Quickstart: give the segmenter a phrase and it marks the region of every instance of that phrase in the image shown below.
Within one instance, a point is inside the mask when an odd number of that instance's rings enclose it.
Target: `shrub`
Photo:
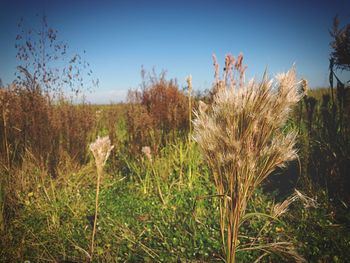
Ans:
[[[145,145],[151,145],[154,151],[157,152],[159,146],[165,145],[168,140],[170,142],[175,140],[179,132],[185,134],[189,127],[188,112],[188,100],[184,93],[179,90],[178,84],[173,80],[166,81],[164,72],[158,76],[151,76],[148,82],[144,81],[142,89],[140,90],[129,91],[128,98],[128,102],[129,106],[126,114],[128,121],[127,127],[128,129],[130,142],[138,146],[137,152],[140,152],[141,147]]]

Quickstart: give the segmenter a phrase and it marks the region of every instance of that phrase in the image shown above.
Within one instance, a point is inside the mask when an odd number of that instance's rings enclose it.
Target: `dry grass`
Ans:
[[[43,93],[39,88],[34,89],[14,84],[0,89],[0,171],[1,175],[0,180],[1,187],[0,192],[0,213],[0,228],[4,229],[20,205],[17,191],[30,192],[37,187],[37,180],[29,180],[30,174],[24,175],[17,172],[24,169],[28,162],[34,163],[39,171],[46,171],[40,174],[40,180],[44,181],[47,176],[60,180],[58,170],[65,170],[70,172],[73,166],[78,166],[87,162],[88,139],[94,127],[95,122],[91,107],[86,104],[74,105],[62,99],[54,102]]]
[[[100,186],[101,180],[103,176],[103,168],[114,146],[111,146],[111,142],[108,136],[102,138],[98,137],[95,142],[90,144],[90,149],[93,154],[95,160],[97,171],[96,193],[95,204],[95,211],[93,229],[91,241],[90,252],[90,260],[92,263],[94,251],[94,243],[96,231],[97,220],[99,204],[99,196]]]
[[[225,61],[225,70],[223,80],[217,77],[215,87],[216,91],[211,105],[202,105],[195,114],[196,118],[194,122],[195,139],[199,144],[212,172],[218,195],[221,196],[220,207],[220,220],[222,240],[225,250],[227,262],[234,262],[236,249],[238,245],[238,230],[241,218],[244,216],[248,202],[255,190],[266,177],[278,167],[282,167],[297,156],[294,146],[297,133],[292,130],[286,131],[284,127],[292,107],[300,100],[300,96],[297,92],[296,74],[294,69],[284,74],[278,75],[276,84],[265,76],[260,84],[253,80],[248,83],[244,83],[244,72],[246,67],[242,65],[243,56],[241,55],[236,59],[229,54]],[[216,66],[216,74],[218,77],[218,66]],[[238,71],[238,77],[234,76]],[[215,60],[214,65],[218,65]]]
[[[126,115],[130,145],[134,148],[130,150],[134,154],[138,154],[143,145],[149,145],[154,153],[157,154],[160,147],[169,142],[172,142],[176,139],[179,132],[187,135],[189,127],[189,117],[190,113],[188,109],[191,107],[191,98],[186,96],[183,92],[179,90],[179,86],[175,80],[166,80],[164,72],[158,76],[154,74],[149,76],[149,80],[144,80],[143,85],[141,90],[133,90],[128,92],[128,109]]]
[[[25,87],[13,85],[1,90],[0,95],[0,109],[1,113],[0,120],[0,150],[1,156],[0,163],[8,169],[20,165],[27,149],[40,161],[42,167],[49,166],[52,176],[55,177],[60,154],[66,152],[80,164],[86,163],[87,159],[87,144],[90,133],[94,127],[95,121],[91,107],[87,104],[73,105],[63,99],[54,103],[39,90],[33,91],[28,91]]]

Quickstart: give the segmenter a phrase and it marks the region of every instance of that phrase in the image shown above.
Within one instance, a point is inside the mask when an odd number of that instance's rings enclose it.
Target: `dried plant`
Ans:
[[[340,27],[340,22],[338,16],[336,16],[333,20],[333,26],[331,30],[330,29],[330,34],[332,38],[332,43],[331,41],[330,45],[332,48],[331,58],[334,60],[334,63],[337,69],[338,68],[344,70],[349,70],[350,68],[350,24],[347,24],[342,27]]]
[[[240,222],[246,211],[247,203],[256,189],[262,181],[278,167],[282,167],[297,156],[294,146],[297,133],[292,130],[286,131],[284,127],[292,107],[301,99],[297,91],[296,73],[293,69],[284,74],[277,75],[277,85],[265,76],[260,84],[253,80],[246,84],[243,82],[245,68],[242,63],[243,56],[240,55],[233,69],[239,72],[239,86],[231,79],[217,82],[215,87],[219,87],[212,104],[206,110],[203,104],[195,114],[196,118],[194,122],[195,139],[198,143],[213,173],[213,177],[220,200],[220,218],[221,234],[227,262],[235,262],[235,254],[238,244],[238,230]],[[229,60],[234,61],[230,55]]]
[[[180,91],[176,80],[166,80],[164,71],[159,76],[154,73],[149,76],[149,80],[145,78],[143,70],[143,82],[141,90],[128,91],[128,108],[126,113],[128,121],[127,126],[130,145],[135,148],[130,150],[135,154],[138,154],[142,145],[150,145],[155,155],[160,146],[164,146],[168,142],[174,141],[180,132],[187,135],[189,121],[188,119],[189,113],[187,98],[184,92]]]
[[[74,105],[62,99],[55,104],[49,103],[44,95],[39,92],[28,91],[26,88],[16,85],[11,85],[1,90],[0,96],[0,151],[1,155],[0,160],[8,168],[20,166],[26,150],[30,150],[43,167],[48,166],[52,177],[56,177],[57,173],[55,171],[59,162],[59,155],[63,152],[67,152],[71,158],[81,164],[86,163],[87,148],[87,141],[93,126],[95,120],[90,105],[83,103],[79,105]]]
[[[300,190],[295,189],[293,194],[291,195],[285,200],[281,203],[279,203],[275,204],[272,210],[272,217],[277,218],[284,214],[288,211],[289,206],[293,203],[298,200],[300,200],[306,208],[311,207],[312,207],[316,208],[318,205],[315,199],[309,197],[299,191]]]
[[[188,155],[189,153],[189,158],[192,159],[192,89],[193,91],[192,82],[192,75],[189,75],[186,79],[186,80],[188,87],[188,111],[189,129],[188,138],[189,150]],[[192,178],[192,167],[190,164],[188,171],[188,178]],[[190,189],[192,186],[191,182],[189,185]],[[180,176],[180,181],[182,181],[182,176]]]
[[[192,75],[189,75],[186,79],[186,80],[188,87],[188,111],[189,117],[188,115],[189,121],[189,142],[191,142],[192,124]]]
[[[82,52],[85,54],[73,53],[69,48],[68,43],[60,40],[58,31],[49,25],[47,16],[43,15],[38,17],[40,23],[37,28],[28,28],[23,18],[17,24],[19,33],[16,37],[15,47],[17,51],[16,57],[19,62],[16,82],[19,84],[25,84],[26,88],[31,91],[39,90],[50,96],[54,95],[59,95],[63,89],[70,88],[70,92],[79,93],[86,89],[91,90],[98,86],[98,80],[91,77],[93,73],[89,64],[84,58],[86,51]]]
[[[82,103],[78,105],[74,105],[70,103],[65,101],[61,101],[60,105],[57,109],[53,114],[58,121],[60,126],[61,140],[62,148],[69,153],[69,154],[77,163],[81,164],[85,164],[88,160],[87,152],[86,149],[88,149],[88,143],[90,139],[90,135],[95,125],[96,120],[93,109],[90,105],[86,103]]]
[[[142,149],[142,151],[145,155],[147,159],[151,162],[152,162],[152,158],[151,149],[149,146],[143,146]]]
[[[99,203],[99,192],[101,179],[103,175],[103,168],[114,146],[111,146],[111,144],[110,140],[108,136],[104,137],[101,137],[103,138],[98,137],[95,142],[90,144],[90,149],[93,154],[95,161],[97,169],[97,179],[96,190],[95,207],[95,211],[93,229],[91,241],[90,252],[90,260],[91,262],[93,258],[94,248],[94,242],[96,231],[97,219]]]
[[[71,158],[79,160],[81,164],[86,162],[87,139],[93,120],[88,116],[90,111],[86,105],[78,106],[67,103],[63,98],[62,91],[69,87],[72,93],[78,93],[84,90],[91,81],[92,87],[98,84],[92,78],[89,63],[79,54],[70,54],[67,44],[59,40],[57,30],[49,26],[46,16],[41,16],[40,28],[28,29],[23,19],[18,24],[19,33],[16,37],[15,47],[17,51],[16,57],[18,61],[16,79],[13,84],[2,89],[0,108],[0,151],[1,155],[0,160],[1,164],[6,164],[6,169],[21,165],[25,152],[29,150],[40,163],[40,167],[47,167],[52,177],[57,177],[57,167],[59,163],[59,156],[61,151],[68,151]],[[2,153],[6,153],[6,160],[2,160]],[[58,100],[53,100],[54,96]]]

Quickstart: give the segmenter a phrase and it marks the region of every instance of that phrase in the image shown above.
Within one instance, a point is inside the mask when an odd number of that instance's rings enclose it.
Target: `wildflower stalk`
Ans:
[[[98,137],[97,139],[94,143],[90,144],[90,149],[92,152],[95,159],[96,166],[97,170],[96,196],[95,199],[95,211],[93,229],[91,240],[90,253],[90,261],[92,262],[93,258],[94,248],[94,243],[96,232],[97,220],[99,204],[99,196],[101,179],[103,176],[103,168],[110,154],[110,153],[114,146],[111,146],[111,144],[110,140],[108,136],[102,138]]]

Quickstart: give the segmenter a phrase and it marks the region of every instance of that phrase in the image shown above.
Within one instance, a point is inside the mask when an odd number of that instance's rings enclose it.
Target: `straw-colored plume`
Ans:
[[[103,167],[105,164],[109,156],[111,151],[111,150],[115,147],[111,145],[111,142],[108,136],[100,138],[99,135],[95,142],[90,144],[90,149],[93,154],[97,166],[99,167],[99,166]]]
[[[243,58],[241,54],[235,62],[235,69],[238,73],[239,82],[223,80],[216,80],[215,85],[216,91],[211,106],[200,103],[199,110],[195,112],[194,129],[194,138],[198,143],[212,171],[214,181],[217,189],[218,195],[223,197],[221,201],[221,231],[226,249],[227,262],[234,262],[240,221],[245,212],[248,202],[257,186],[278,167],[284,167],[287,162],[297,158],[297,153],[295,146],[297,133],[293,130],[285,130],[285,125],[292,107],[300,100],[301,96],[297,89],[298,84],[294,68],[287,72],[276,76],[276,81],[268,80],[266,74],[260,84],[254,80],[243,84],[245,67],[242,63]],[[231,60],[233,64],[233,59],[230,55],[226,61],[226,67],[231,67]],[[214,59],[215,71],[219,67]]]
[[[146,157],[149,161],[153,161],[152,160],[151,148],[148,146],[143,146],[141,151],[143,152],[141,153],[144,153]]]

